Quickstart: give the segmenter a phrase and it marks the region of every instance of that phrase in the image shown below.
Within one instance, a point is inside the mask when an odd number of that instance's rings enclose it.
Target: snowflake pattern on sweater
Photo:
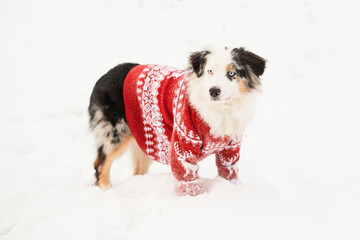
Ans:
[[[239,159],[241,142],[240,140],[235,141],[226,136],[220,137],[213,136],[210,132],[210,127],[204,121],[193,107],[189,103],[186,88],[189,73],[185,71],[166,66],[150,65],[138,65],[129,72],[125,80],[124,87],[124,99],[126,111],[126,118],[130,128],[140,148],[152,159],[161,163],[170,164],[174,176],[178,181],[185,182],[198,181],[198,162],[211,154],[216,154],[216,163],[219,175],[224,178],[230,180],[236,180],[238,174],[237,163]]]

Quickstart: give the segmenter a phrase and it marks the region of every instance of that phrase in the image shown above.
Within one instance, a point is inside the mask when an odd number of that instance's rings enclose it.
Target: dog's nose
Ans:
[[[219,96],[221,92],[220,88],[216,87],[213,87],[209,89],[210,96],[214,98],[218,97]]]

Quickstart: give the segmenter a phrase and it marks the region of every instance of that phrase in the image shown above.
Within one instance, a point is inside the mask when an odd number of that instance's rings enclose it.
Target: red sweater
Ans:
[[[128,74],[125,80],[123,93],[126,111],[126,117],[131,131],[141,149],[153,160],[166,164],[170,164],[175,178],[179,181],[191,182],[198,179],[198,162],[211,154],[216,154],[216,164],[218,168],[219,175],[224,178],[230,180],[237,180],[237,175],[238,171],[236,165],[240,156],[240,141],[234,141],[228,137],[215,137],[210,132],[210,127],[203,120],[195,109],[189,104],[186,87],[188,72],[165,66],[149,65],[140,65],[133,68]]]

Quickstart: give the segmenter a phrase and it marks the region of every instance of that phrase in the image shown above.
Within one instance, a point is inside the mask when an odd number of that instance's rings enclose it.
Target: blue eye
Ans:
[[[209,69],[209,70],[206,71],[210,74],[213,74],[213,71]]]
[[[234,76],[236,74],[232,71],[230,71],[228,72],[229,76]]]

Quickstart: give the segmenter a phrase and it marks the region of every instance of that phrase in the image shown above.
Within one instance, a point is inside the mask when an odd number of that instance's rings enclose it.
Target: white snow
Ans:
[[[292,1],[280,0],[261,1],[189,0],[87,1],[53,0],[49,1],[1,0],[0,8],[0,239],[212,239],[360,239],[360,79],[358,57],[360,53],[360,2],[356,0],[296,0]],[[242,185],[234,185],[216,177],[216,169],[213,157],[201,162],[200,173],[205,179],[207,192],[196,197],[178,197],[174,192],[174,181],[168,166],[153,163],[149,175],[132,177],[131,162],[129,154],[115,162],[111,172],[113,188],[105,192],[91,185],[94,181],[92,164],[95,156],[94,140],[87,130],[87,107],[91,91],[98,78],[116,64],[127,61],[162,64],[178,67],[186,67],[188,53],[212,45],[244,46],[269,60],[263,79],[263,92],[259,99],[254,120],[248,130],[241,153],[240,172]]]

